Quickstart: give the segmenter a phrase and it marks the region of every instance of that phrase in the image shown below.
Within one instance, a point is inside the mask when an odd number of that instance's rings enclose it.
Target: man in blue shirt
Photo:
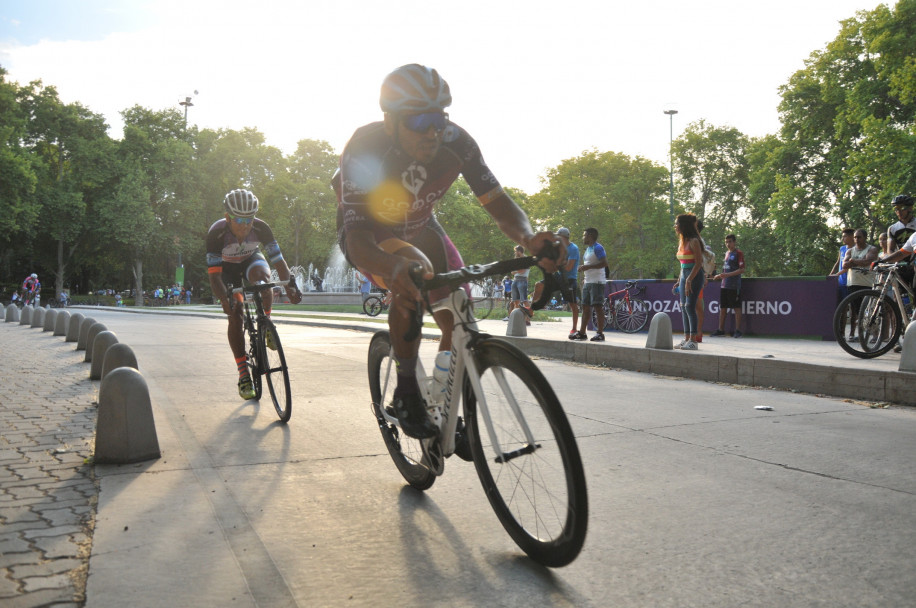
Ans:
[[[580,256],[578,246],[569,239],[570,232],[566,227],[562,227],[557,230],[556,234],[564,244],[566,248],[567,260],[565,264],[562,268],[562,273],[569,291],[570,299],[567,303],[572,313],[572,328],[569,334],[570,339],[577,335],[579,311],[578,303],[580,295],[578,283],[578,269]]]
[[[843,244],[840,249],[837,261],[831,271],[830,276],[838,276],[837,304],[848,295],[847,280],[847,269],[843,268],[843,263],[847,249],[855,245],[854,234],[854,229],[847,228],[842,231],[842,240]]]
[[[598,230],[591,227],[585,230],[583,234],[583,242],[586,248],[582,258],[582,264],[577,268],[584,273],[584,282],[582,290],[582,300],[583,308],[580,330],[569,338],[573,340],[587,340],[586,328],[594,307],[596,313],[598,324],[596,328],[596,334],[590,341],[605,341],[604,330],[606,323],[603,305],[606,296],[605,291],[606,278],[605,269],[608,265],[605,250],[601,244],[597,242],[598,236]]]

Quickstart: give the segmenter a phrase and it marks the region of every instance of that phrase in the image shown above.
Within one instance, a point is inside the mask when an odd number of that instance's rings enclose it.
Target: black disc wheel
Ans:
[[[635,333],[644,329],[648,322],[649,318],[649,308],[647,303],[643,299],[631,297],[628,302],[626,299],[619,300],[615,303],[614,310],[614,323],[619,331],[626,333]]]
[[[847,353],[860,358],[874,358],[889,352],[898,341],[903,330],[902,316],[895,302],[887,296],[882,297],[880,290],[860,290],[852,293],[842,300],[835,311],[833,322],[834,335],[837,342]]]
[[[383,308],[382,299],[377,296],[370,296],[363,302],[363,309],[366,315],[374,317],[379,315]]]
[[[490,339],[475,347],[475,358],[480,376],[483,400],[479,399],[469,382],[465,384],[466,421],[471,451],[477,472],[491,505],[504,528],[523,551],[540,564],[550,567],[566,566],[577,557],[585,541],[588,522],[588,504],[585,476],[579,451],[568,420],[552,388],[533,362],[518,349],[504,342]]]
[[[260,323],[261,351],[264,357],[262,371],[265,380],[276,412],[282,422],[286,422],[291,418],[292,402],[288,368],[280,339],[276,327],[269,318],[263,318]]]
[[[425,490],[433,486],[436,476],[423,462],[423,452],[420,440],[409,437],[400,430],[395,420],[386,416],[385,407],[392,401],[396,382],[395,364],[393,359],[389,333],[385,331],[375,333],[370,343],[368,358],[368,372],[373,414],[375,416],[386,447],[398,470],[409,485],[419,490]]]

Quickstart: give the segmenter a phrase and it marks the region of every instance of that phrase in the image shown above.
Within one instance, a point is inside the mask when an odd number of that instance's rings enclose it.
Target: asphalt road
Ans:
[[[543,359],[537,361],[562,401],[578,439],[588,478],[591,517],[588,538],[579,558],[567,568],[548,570],[527,559],[503,530],[485,499],[472,464],[449,458],[444,476],[425,494],[406,487],[389,458],[371,416],[365,364],[369,333],[299,326],[280,327],[292,374],[293,412],[289,425],[278,424],[270,403],[241,402],[236,393],[236,375],[221,319],[132,315],[101,310],[92,314],[134,350],[150,389],[163,458],[140,465],[96,466],[100,489],[87,588],[87,606],[847,606],[916,606],[916,497],[916,408],[874,408],[845,400],[663,377]],[[435,346],[429,342],[421,353],[431,361]]]

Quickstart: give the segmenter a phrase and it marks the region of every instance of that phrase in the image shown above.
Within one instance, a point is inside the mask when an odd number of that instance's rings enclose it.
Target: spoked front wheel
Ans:
[[[592,307],[592,323],[598,332],[603,332],[609,329],[614,329],[614,316],[611,310],[609,300],[605,298],[602,305],[605,319],[605,325],[603,329],[598,327],[599,322],[598,319],[597,307]]]
[[[435,475],[430,469],[422,464],[423,454],[420,440],[409,437],[401,431],[397,424],[385,418],[384,409],[392,400],[396,383],[396,375],[389,333],[383,330],[375,334],[370,342],[368,358],[368,371],[373,413],[376,418],[387,449],[399,472],[410,485],[419,490],[425,490],[431,487],[435,480]]]
[[[373,317],[379,315],[383,308],[382,299],[377,296],[369,296],[363,304],[363,309],[366,314]]]
[[[614,307],[614,322],[618,330],[627,333],[635,333],[640,331],[645,327],[648,322],[649,316],[649,309],[647,304],[643,299],[631,297],[629,300],[625,299],[618,300]]]
[[[261,351],[259,340],[256,338],[256,334],[253,330],[249,330],[249,336],[250,344],[248,356],[248,362],[249,370],[255,394],[254,399],[260,400],[262,393],[262,382],[261,367],[264,356]]]
[[[547,567],[564,567],[577,557],[585,541],[588,522],[588,503],[584,470],[574,435],[564,412],[550,385],[532,361],[515,347],[499,340],[488,340],[474,348],[483,396],[482,402],[470,387],[467,392],[465,409],[470,445],[476,469],[491,505],[503,526],[519,547],[535,561]]]
[[[264,318],[259,322],[261,350],[263,354],[263,360],[261,372],[264,376],[276,411],[281,421],[286,422],[290,419],[292,406],[291,391],[287,363],[276,327],[269,318]]]
[[[835,340],[847,353],[860,358],[874,358],[889,352],[898,341],[903,329],[902,318],[896,303],[886,296],[882,298],[880,290],[860,290],[852,293],[842,300],[835,311],[833,323]]]

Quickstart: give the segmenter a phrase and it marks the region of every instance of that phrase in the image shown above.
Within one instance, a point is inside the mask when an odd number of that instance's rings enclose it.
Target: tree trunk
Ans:
[[[144,302],[142,281],[143,273],[143,263],[142,259],[138,254],[134,261],[132,269],[133,275],[135,279],[135,300],[134,302],[135,306],[143,306]]]

